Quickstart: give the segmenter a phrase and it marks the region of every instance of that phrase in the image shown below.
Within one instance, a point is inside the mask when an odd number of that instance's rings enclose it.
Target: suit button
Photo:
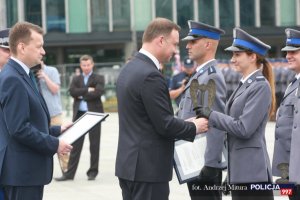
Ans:
[[[275,139],[278,140],[278,138]]]
[[[296,110],[295,113],[298,113],[298,110]]]
[[[294,128],[295,129],[298,127],[295,125]]]
[[[281,117],[281,114],[277,115],[280,117]]]
[[[277,126],[276,124],[276,128],[279,128],[278,124]]]

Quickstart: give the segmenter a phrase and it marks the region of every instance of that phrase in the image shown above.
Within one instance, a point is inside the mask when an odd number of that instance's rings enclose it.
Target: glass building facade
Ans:
[[[191,20],[200,21],[223,29],[227,32],[222,38],[220,42],[220,49],[231,44],[232,40],[232,29],[239,26],[272,46],[273,56],[281,56],[280,48],[284,45],[284,30],[286,27],[297,28],[300,24],[300,0],[183,0],[71,0],[3,0],[6,4],[6,24],[0,24],[2,26],[10,27],[18,21],[25,20],[42,26],[45,31],[45,46],[49,59],[54,63],[68,63],[73,62],[85,52],[93,54],[96,61],[122,61],[131,55],[132,51],[141,46],[141,40],[143,31],[149,22],[156,17],[165,17],[179,24],[182,28],[181,36],[188,32],[187,20]],[[185,45],[183,42],[180,46],[181,53],[184,57],[185,51]],[[219,50],[218,56],[223,57],[224,51]]]

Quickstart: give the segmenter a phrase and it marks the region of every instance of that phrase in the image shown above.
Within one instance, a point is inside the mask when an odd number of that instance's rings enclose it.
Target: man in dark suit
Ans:
[[[159,70],[159,63],[168,62],[176,51],[179,40],[179,33],[180,27],[167,19],[161,18],[157,18],[150,23],[144,33],[143,38],[143,44],[141,49],[123,68],[117,80],[117,90],[119,121],[119,139],[116,162],[116,169],[115,173],[118,178],[124,200],[142,199],[145,200],[164,200],[168,199],[169,191],[169,186],[168,182],[172,179],[172,169],[174,149],[174,142],[175,138],[193,141],[196,134],[207,130],[206,120],[202,118],[190,120],[190,123],[176,118],[174,116],[167,85],[163,76]]]
[[[72,146],[56,138],[66,127],[55,126],[49,128],[50,118],[48,110],[44,100],[39,92],[30,72],[30,68],[40,63],[41,59],[45,54],[43,47],[43,31],[39,26],[26,22],[21,22],[14,25],[10,32],[9,40],[11,57],[0,74],[0,154],[0,185],[4,186],[5,199],[12,200],[28,199],[33,200],[41,200],[43,196],[43,187],[51,181],[53,170],[53,156],[56,152],[63,155],[71,151]]]
[[[74,98],[73,111],[73,121],[75,121],[82,116],[85,112],[89,111],[98,112],[103,112],[103,106],[101,100],[101,96],[104,92],[104,77],[93,72],[94,63],[92,57],[88,55],[83,55],[80,59],[80,66],[83,73],[81,75],[74,77],[71,83],[70,88],[70,95]],[[90,167],[87,172],[88,180],[95,180],[98,173],[99,159],[100,145],[101,125],[99,124],[89,132],[90,149],[91,159]],[[70,155],[67,171],[63,173],[63,177],[54,179],[58,181],[73,180],[77,169],[84,141],[84,136],[83,136],[73,144],[73,149]]]

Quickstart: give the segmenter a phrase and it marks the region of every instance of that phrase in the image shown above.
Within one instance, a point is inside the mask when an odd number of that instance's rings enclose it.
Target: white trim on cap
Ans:
[[[9,38],[7,37],[3,37],[5,38],[0,38],[0,42],[1,44],[6,43],[10,42],[9,41]]]

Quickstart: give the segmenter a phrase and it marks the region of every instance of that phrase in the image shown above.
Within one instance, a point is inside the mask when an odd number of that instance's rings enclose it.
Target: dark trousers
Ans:
[[[119,178],[119,184],[122,190],[122,192],[123,200],[168,200],[169,192],[169,183],[167,182],[152,183],[148,182],[138,182],[130,181]]]
[[[7,200],[42,200],[43,198],[43,192],[44,186],[4,186],[3,191],[4,189],[4,199]]]
[[[101,126],[102,125],[98,124],[93,129],[92,128],[88,134],[89,135],[90,149],[90,156],[91,154],[90,161],[90,167],[87,172],[87,175],[96,177],[98,173],[99,160],[100,146]],[[75,142],[73,144],[73,148],[70,154],[70,156],[68,164],[68,168],[66,172],[64,174],[65,177],[70,178],[74,178],[79,162],[80,157],[84,141],[84,136],[83,136]],[[76,114],[75,120],[76,120],[82,116],[85,112],[78,111],[77,116]]]
[[[217,186],[221,186],[222,180],[222,169],[210,167],[205,166],[201,171],[199,177],[195,180],[187,183],[191,200],[221,200],[222,198],[222,191],[217,189],[215,190],[210,190],[204,189],[200,190],[199,188],[212,187]]]

